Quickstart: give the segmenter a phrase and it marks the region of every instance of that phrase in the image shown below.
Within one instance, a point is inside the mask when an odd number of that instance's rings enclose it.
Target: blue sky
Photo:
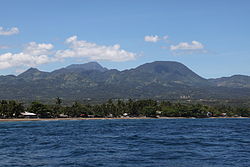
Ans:
[[[83,63],[91,61],[96,61],[108,68],[116,68],[121,70],[135,67],[144,63],[155,61],[177,61],[184,64],[203,77],[210,78],[239,74],[250,75],[249,63],[250,59],[250,0],[244,0],[140,0],[128,0],[124,1],[118,0],[35,0],[1,0],[0,11],[0,75],[17,74],[31,67],[35,67],[45,71],[51,71],[75,63]]]

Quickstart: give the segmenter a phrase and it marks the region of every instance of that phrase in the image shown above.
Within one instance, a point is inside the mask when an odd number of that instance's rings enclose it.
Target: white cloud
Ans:
[[[17,34],[19,33],[19,29],[17,27],[13,27],[9,29],[5,29],[2,27],[0,27],[0,35],[5,35],[5,36]]]
[[[0,57],[0,69],[4,69],[14,67],[20,67],[25,66],[29,67],[36,66],[42,64],[48,63],[54,61],[54,59],[49,57],[48,55],[51,53],[51,48],[52,50],[53,46],[52,44],[38,44],[34,42],[31,42],[26,46],[22,52],[18,53],[9,53],[1,54]]]
[[[25,48],[23,52],[26,54],[35,56],[44,55],[50,54],[51,49],[53,49],[53,45],[51,44],[46,44],[44,43],[38,44],[35,42],[30,42]]]
[[[154,42],[155,43],[159,41],[160,39],[160,37],[156,35],[155,36],[151,35],[147,36],[145,36],[144,39],[146,42]]]
[[[90,60],[97,60],[95,61],[102,60],[114,61],[118,62],[131,60],[135,59],[136,55],[135,53],[129,52],[122,49],[121,49],[119,44],[116,44],[112,46],[99,45],[82,40],[77,40],[77,36],[73,36],[66,39],[65,43],[69,45],[69,49],[63,50],[58,50],[56,53],[56,58],[60,59],[69,58],[86,58]]]
[[[199,50],[204,49],[204,48],[203,44],[199,43],[201,42],[195,41],[190,42],[192,43],[182,42],[177,45],[171,45],[170,48],[171,51],[184,50]]]
[[[68,45],[68,48],[64,50],[53,50],[53,44],[31,42],[26,45],[21,52],[17,53],[13,53],[7,52],[9,53],[0,54],[0,69],[5,69],[14,67],[18,69],[22,69],[26,67],[33,67],[39,65],[63,60],[69,58],[78,58],[90,60],[96,60],[94,61],[103,60],[114,61],[118,62],[132,60],[137,56],[135,53],[129,52],[121,49],[119,43],[112,46],[97,45],[97,44],[85,41],[79,40],[78,41],[77,36],[73,36],[69,38],[64,42]]]

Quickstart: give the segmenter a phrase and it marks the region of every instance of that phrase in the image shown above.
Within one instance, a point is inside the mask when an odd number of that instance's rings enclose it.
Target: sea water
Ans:
[[[0,122],[0,167],[27,167],[31,166],[38,167],[95,167],[99,166],[114,167],[120,166],[123,167],[162,167],[250,167],[250,119],[143,119],[139,120],[91,120],[69,121],[39,121],[17,122]]]

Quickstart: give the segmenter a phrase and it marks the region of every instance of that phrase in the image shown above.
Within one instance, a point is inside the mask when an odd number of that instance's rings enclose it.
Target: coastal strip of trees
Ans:
[[[44,104],[38,101],[35,101],[28,105],[26,105],[20,102],[12,100],[0,100],[0,119],[11,118],[21,118],[26,116],[30,116],[29,113],[33,115],[38,118],[54,118],[67,117],[71,118],[82,117],[103,117],[101,118],[110,117],[143,117],[141,116],[150,117],[193,117],[197,118],[216,117],[228,116],[229,117],[250,117],[250,107],[234,107],[223,105],[216,106],[212,106],[201,104],[190,104],[176,103],[167,101],[163,101],[159,102],[154,100],[149,99],[141,100],[108,100],[107,102],[100,104],[84,104],[79,102],[75,102],[70,105],[64,105],[62,100],[58,96],[53,104]]]

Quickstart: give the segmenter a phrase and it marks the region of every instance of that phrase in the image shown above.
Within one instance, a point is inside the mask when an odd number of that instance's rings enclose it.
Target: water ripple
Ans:
[[[159,167],[233,167],[250,167],[250,129],[250,119],[168,119],[164,120],[148,119],[146,120],[94,120],[72,121],[21,122],[0,122],[0,166],[11,166],[26,167],[31,166],[52,167],[56,166],[65,167],[71,166],[76,167],[80,166],[89,167],[102,166],[115,167],[119,166],[126,167],[150,167],[154,166]]]

